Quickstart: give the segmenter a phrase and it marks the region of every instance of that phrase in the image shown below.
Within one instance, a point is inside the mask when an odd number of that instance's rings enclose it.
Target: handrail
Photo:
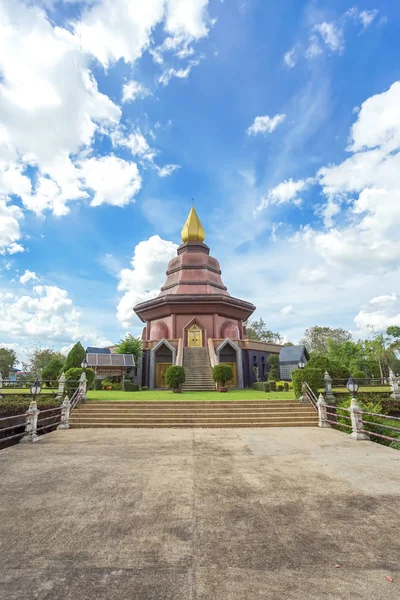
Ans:
[[[310,402],[313,406],[316,411],[318,411],[317,404],[318,400],[315,394],[307,382],[304,382],[306,389],[306,395]]]
[[[178,347],[176,361],[176,365],[179,366],[183,366],[183,339],[181,338],[179,338],[178,343]]]
[[[208,338],[207,344],[208,346],[208,351],[210,362],[212,368],[217,365],[219,364],[218,356],[216,355],[213,340],[212,338]]]
[[[79,402],[81,398],[80,390],[80,386],[78,384],[78,386],[74,392],[70,400],[70,413],[74,409]]]

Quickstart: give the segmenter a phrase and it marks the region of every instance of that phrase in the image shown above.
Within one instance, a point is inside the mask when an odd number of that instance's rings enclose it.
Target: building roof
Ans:
[[[279,363],[292,363],[299,362],[301,358],[305,357],[308,361],[309,355],[305,346],[303,345],[298,345],[296,346],[286,346],[281,349],[279,356]]]
[[[95,366],[110,367],[136,367],[134,356],[131,354],[118,354],[92,353],[87,353],[86,358],[89,367]]]
[[[87,348],[86,349],[86,353],[95,354],[110,354],[111,352],[109,348],[101,348],[93,347],[89,347]]]

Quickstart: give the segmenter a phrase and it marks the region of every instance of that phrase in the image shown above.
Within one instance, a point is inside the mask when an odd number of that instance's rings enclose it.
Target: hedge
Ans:
[[[0,400],[0,417],[9,417],[15,415],[19,417],[12,420],[0,422],[5,427],[16,427],[5,432],[0,431],[0,448],[4,448],[18,443],[20,438],[16,438],[9,440],[8,438],[12,436],[23,432],[26,422],[25,413],[29,407],[32,396],[8,395]],[[37,401],[38,410],[44,410],[60,406],[60,401],[47,396],[38,396]],[[57,410],[52,413],[44,413],[43,418],[54,416],[54,426],[58,425],[60,418],[60,414]],[[40,427],[42,415],[38,415],[38,427]],[[49,420],[43,424],[49,425],[53,422]],[[51,432],[50,427],[44,432]]]
[[[138,391],[139,389],[139,385],[131,381],[125,380],[123,384],[124,388],[123,387],[124,391],[129,392]]]
[[[291,372],[291,377],[293,382],[293,386],[296,397],[299,398],[302,394],[302,385],[304,382],[308,383],[314,394],[318,395],[318,390],[323,384],[323,373],[322,369],[309,367],[308,366],[303,369],[296,369]]]

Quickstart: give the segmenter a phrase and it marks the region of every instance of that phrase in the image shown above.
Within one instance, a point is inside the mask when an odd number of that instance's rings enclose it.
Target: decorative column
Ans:
[[[59,430],[66,430],[70,428],[69,422],[70,412],[71,405],[68,396],[66,396],[61,407],[61,422],[59,426],[56,428]]]
[[[304,381],[302,384],[300,399],[299,397],[300,402],[304,403],[309,402],[307,390],[306,384]]]
[[[390,397],[395,399],[398,400],[400,399],[399,380],[396,376],[392,370],[390,370],[389,378],[389,382],[391,390],[391,392]]]
[[[80,399],[84,404],[87,400],[86,392],[87,388],[87,381],[85,372],[83,371],[80,377],[79,382],[79,395]]]
[[[363,428],[363,422],[361,413],[362,409],[361,408],[354,397],[352,397],[350,407],[350,413],[352,428],[352,432],[350,435],[353,439],[358,440],[369,440],[369,436],[362,432]]]
[[[20,441],[20,443],[31,443],[35,442],[39,440],[39,436],[37,434],[37,424],[38,416],[40,412],[37,407],[37,401],[31,401],[30,405],[26,413],[26,417],[25,434]]]
[[[58,389],[56,399],[58,400],[62,400],[64,397],[65,389],[66,377],[64,372],[63,372],[60,377],[58,381]]]
[[[328,403],[332,404],[336,404],[336,398],[333,393],[332,386],[332,379],[329,374],[328,371],[325,371],[324,377],[325,393],[325,397]]]
[[[325,402],[324,395],[320,394],[317,402],[318,414],[318,426],[321,428],[330,428],[331,426],[330,424],[326,422],[328,418],[327,411],[327,405]]]

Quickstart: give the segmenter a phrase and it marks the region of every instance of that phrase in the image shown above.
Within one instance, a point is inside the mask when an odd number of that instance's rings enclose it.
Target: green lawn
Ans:
[[[369,392],[373,393],[374,392],[386,392],[390,393],[390,386],[386,385],[378,386],[362,386],[362,384],[359,388],[358,393]],[[347,387],[343,386],[341,387],[334,387],[333,389],[333,393],[337,392],[338,393],[348,393]],[[324,389],[323,387],[320,391],[324,393]]]
[[[295,398],[293,391],[285,392],[272,392],[266,393],[250,389],[244,390],[231,390],[226,393],[214,392],[184,392],[180,394],[176,394],[171,391],[161,390],[153,390],[133,392],[113,391],[89,391],[87,394],[89,401],[150,401],[196,401],[200,400],[207,401],[259,400],[266,400],[270,399],[287,400]]]
[[[30,387],[28,388],[9,388],[6,386],[0,389],[0,395],[8,395],[29,394],[30,396]],[[57,389],[47,388],[42,388],[41,394],[50,394],[57,393]]]

